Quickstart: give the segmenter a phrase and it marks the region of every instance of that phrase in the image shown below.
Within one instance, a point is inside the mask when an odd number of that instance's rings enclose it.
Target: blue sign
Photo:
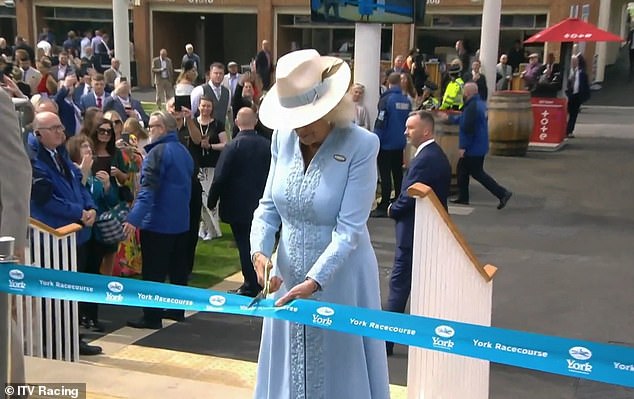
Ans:
[[[13,294],[97,303],[237,314],[249,316],[268,317],[300,323],[304,325],[364,336],[514,366],[634,388],[634,348],[477,325],[308,300],[296,300],[282,307],[275,307],[272,300],[263,300],[254,307],[247,307],[252,298],[203,289],[97,275],[47,269],[18,265],[0,265],[0,291]]]

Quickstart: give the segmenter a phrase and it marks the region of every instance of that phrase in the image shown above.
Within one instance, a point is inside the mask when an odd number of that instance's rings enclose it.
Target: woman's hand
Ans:
[[[309,278],[303,282],[295,286],[287,293],[276,301],[275,306],[282,306],[291,301],[295,299],[306,298],[310,298],[319,288],[319,286],[315,280]]]
[[[110,177],[108,173],[102,170],[96,173],[95,176],[100,182],[101,180],[104,190],[104,192],[108,192],[110,188]]]
[[[254,257],[254,265],[260,286],[264,287],[264,271],[268,266],[269,272],[272,268],[272,264],[270,263],[268,258],[261,253],[256,253]],[[269,293],[273,293],[279,290],[283,281],[282,279],[276,276],[269,277]]]
[[[211,148],[211,144],[209,143],[209,139],[210,138],[206,137],[202,139],[200,144],[202,148],[207,150]]]
[[[82,157],[82,161],[79,167],[81,171],[83,176],[87,178],[89,176],[90,176],[91,171],[94,160],[92,154],[87,154]]]
[[[128,175],[113,165],[111,168],[111,175],[117,179],[117,180],[120,184],[124,184],[127,180],[128,179]]]

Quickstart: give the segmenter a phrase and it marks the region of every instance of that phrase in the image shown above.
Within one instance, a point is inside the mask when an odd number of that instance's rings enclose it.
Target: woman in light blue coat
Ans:
[[[251,234],[251,251],[255,267],[262,285],[265,268],[273,252],[276,233],[282,226],[276,261],[271,271],[271,297],[279,307],[298,297],[365,308],[380,309],[378,266],[366,224],[376,192],[376,161],[379,145],[377,137],[352,123],[355,108],[346,93],[350,80],[350,69],[342,60],[332,57],[322,57],[314,50],[301,50],[286,55],[279,60],[276,72],[276,84],[266,96],[260,110],[260,117],[264,125],[276,129],[272,141],[272,158],[265,192],[254,215]],[[265,319],[259,357],[255,399],[324,399],[337,398],[360,399],[389,399],[389,391],[385,345],[382,341],[279,320]]]

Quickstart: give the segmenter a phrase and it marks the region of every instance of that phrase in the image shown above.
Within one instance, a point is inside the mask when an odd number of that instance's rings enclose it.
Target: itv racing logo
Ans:
[[[572,359],[567,359],[567,366],[569,371],[575,373],[581,374],[588,375],[592,372],[592,366],[589,361],[592,356],[592,352],[588,349],[584,347],[580,346],[570,348],[569,354]]]
[[[332,320],[330,317],[334,315],[335,313],[334,309],[324,306],[316,309],[316,314],[312,314],[314,324],[325,326],[332,326]]]
[[[444,350],[451,351],[455,344],[451,338],[455,335],[455,331],[452,327],[445,325],[441,325],[436,327],[434,331],[436,336],[432,337],[432,343],[434,347],[440,349]]]
[[[120,303],[123,302],[124,298],[122,293],[124,289],[124,285],[122,283],[115,281],[110,281],[107,286],[108,290],[106,292],[106,299],[107,301]]]
[[[11,269],[9,272],[9,289],[15,291],[22,291],[26,288],[26,284],[23,280],[25,276],[21,270],[15,269]]]

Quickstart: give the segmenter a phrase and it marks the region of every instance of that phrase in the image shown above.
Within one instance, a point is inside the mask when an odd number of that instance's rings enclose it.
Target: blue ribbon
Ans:
[[[0,291],[14,294],[68,300],[99,303],[236,314],[248,316],[268,317],[300,323],[305,325],[374,338],[524,368],[629,387],[634,387],[634,349],[626,347],[464,323],[307,300],[296,300],[283,307],[275,307],[272,300],[262,300],[256,307],[248,308],[250,298],[216,291],[129,279],[16,265],[0,265]]]

